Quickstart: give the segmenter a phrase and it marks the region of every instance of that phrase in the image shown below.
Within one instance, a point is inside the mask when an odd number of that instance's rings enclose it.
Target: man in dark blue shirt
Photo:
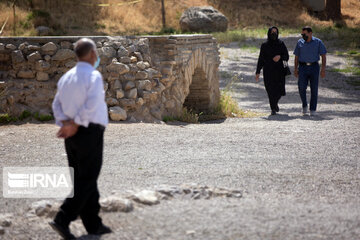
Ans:
[[[307,26],[302,29],[302,39],[299,40],[294,51],[295,59],[295,69],[294,73],[295,77],[298,77],[298,86],[299,92],[302,102],[303,114],[306,114],[308,110],[308,107],[306,95],[306,90],[310,80],[311,97],[310,102],[310,115],[315,117],[317,106],[318,91],[319,75],[319,71],[322,78],[326,77],[325,76],[326,58],[326,49],[322,41],[317,38],[312,36],[312,31],[311,27]],[[320,55],[322,60],[321,71],[318,61],[320,60]]]

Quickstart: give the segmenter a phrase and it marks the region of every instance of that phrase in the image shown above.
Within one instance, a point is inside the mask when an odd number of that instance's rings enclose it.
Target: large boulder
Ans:
[[[182,15],[180,19],[180,26],[182,31],[187,32],[185,31],[196,32],[221,32],[227,30],[228,23],[228,19],[222,13],[210,6],[203,7],[191,7],[186,10]]]

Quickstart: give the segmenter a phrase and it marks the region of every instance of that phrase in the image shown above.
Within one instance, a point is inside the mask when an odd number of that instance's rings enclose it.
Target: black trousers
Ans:
[[[268,92],[268,95],[270,107],[272,111],[276,111],[277,109],[278,103],[281,97],[281,95],[277,94],[272,94]]]
[[[103,137],[105,128],[100,125],[90,123],[88,128],[80,126],[77,133],[72,137],[65,139],[65,147],[68,158],[69,167],[74,167],[74,194],[73,198],[66,198],[61,206],[59,211],[55,218],[56,222],[61,224],[67,226],[80,215],[80,217],[88,233],[94,233],[102,223],[101,219],[98,215],[100,209],[99,200],[99,193],[97,185],[97,180],[102,166],[103,144]]]

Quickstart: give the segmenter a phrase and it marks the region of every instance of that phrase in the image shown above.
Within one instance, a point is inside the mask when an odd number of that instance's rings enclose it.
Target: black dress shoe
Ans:
[[[49,223],[49,224],[63,239],[68,240],[72,240],[77,238],[70,232],[70,231],[68,227],[63,226],[59,224],[54,221],[50,222]]]
[[[112,230],[108,227],[102,224],[97,230],[98,231],[92,232],[89,234],[98,235],[107,234],[112,232]]]

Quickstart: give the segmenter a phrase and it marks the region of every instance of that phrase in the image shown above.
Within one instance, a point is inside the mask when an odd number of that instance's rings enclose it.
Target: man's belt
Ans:
[[[302,66],[309,66],[313,65],[318,64],[318,62],[314,62],[310,63],[306,62],[300,62],[298,63]]]
[[[105,127],[103,125],[94,123],[89,123],[88,128],[95,128],[103,130],[105,130]]]

